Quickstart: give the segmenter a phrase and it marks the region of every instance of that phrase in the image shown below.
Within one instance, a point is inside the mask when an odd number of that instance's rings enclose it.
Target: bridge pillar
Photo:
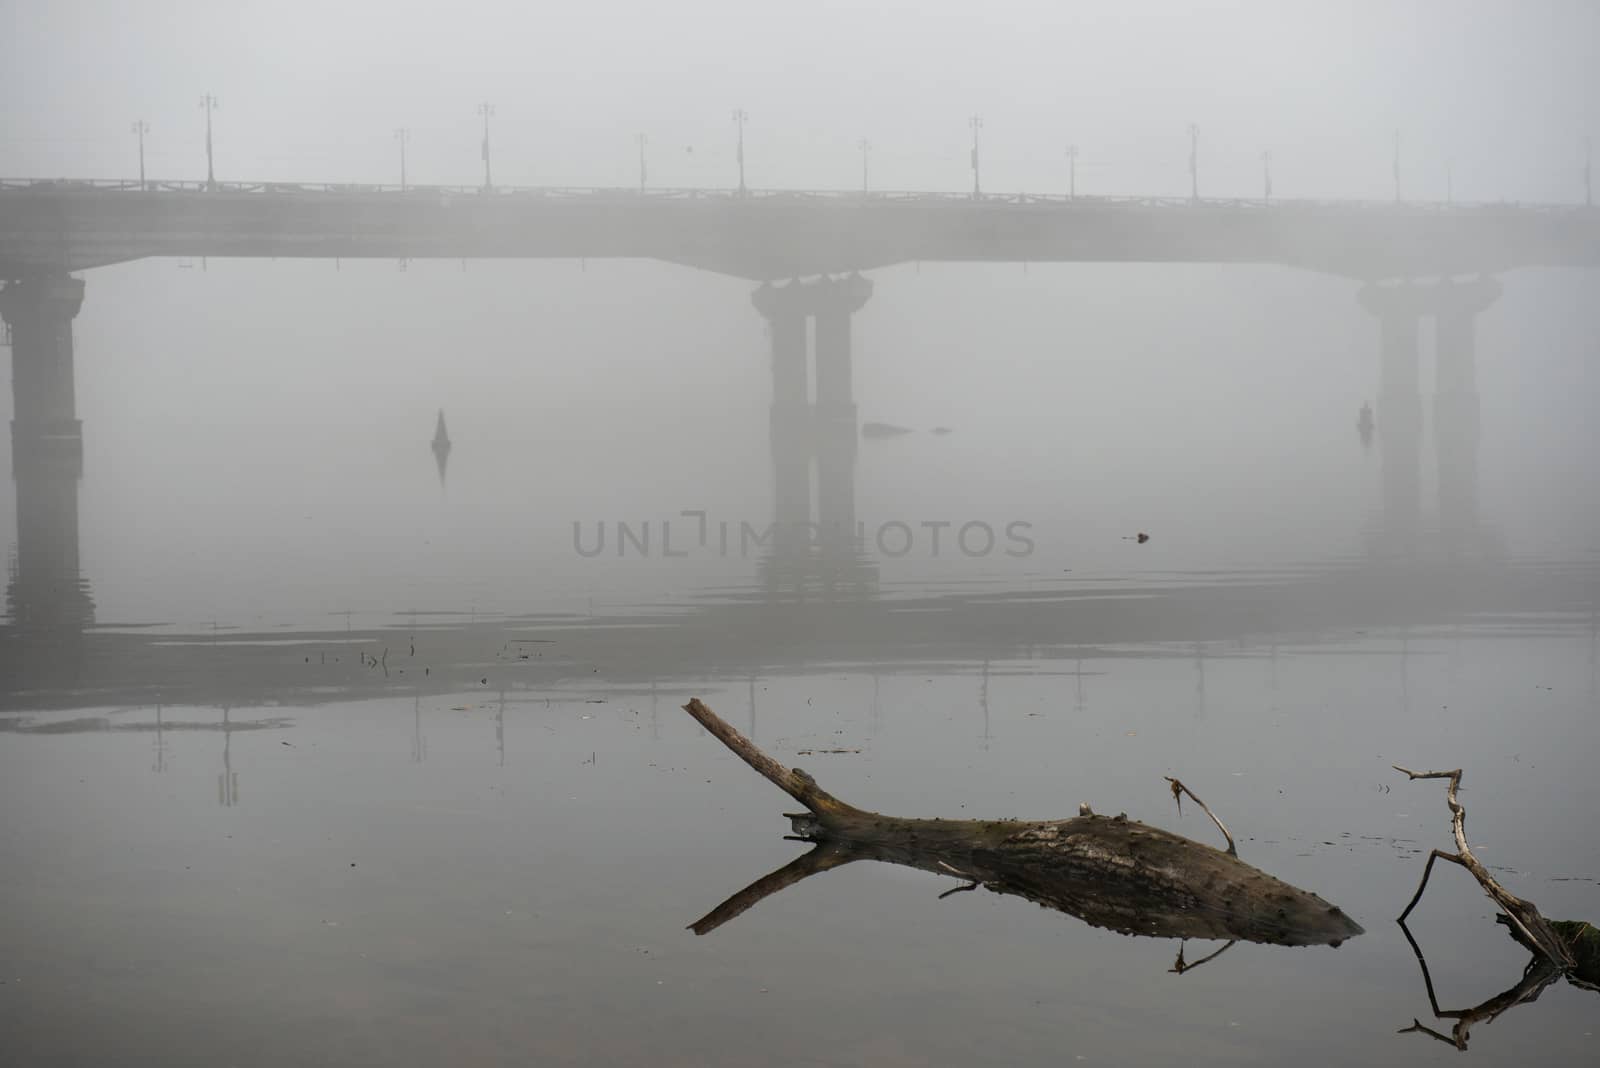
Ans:
[[[851,316],[869,300],[873,286],[869,280],[857,274],[838,280],[825,280],[817,284],[815,295],[816,400],[815,419],[818,480],[818,519],[822,530],[824,553],[835,556],[852,555],[856,532],[855,473],[858,445],[857,409],[853,399]]]
[[[811,410],[809,394],[806,328],[809,295],[798,282],[778,287],[763,284],[752,296],[752,302],[768,321],[771,340],[771,362],[773,389],[770,422],[770,437],[774,468],[774,512],[776,548],[783,553],[793,552],[796,541],[807,541],[811,507]]]
[[[1473,538],[1478,526],[1478,465],[1480,404],[1476,386],[1475,347],[1475,317],[1497,300],[1502,288],[1497,280],[1485,277],[1463,284],[1443,281],[1436,290],[1436,382],[1434,402],[1434,429],[1440,530],[1447,542],[1459,548],[1461,540]]]
[[[872,568],[862,560],[856,540],[855,471],[858,443],[857,417],[853,394],[850,316],[870,298],[872,283],[858,274],[841,279],[824,278],[812,283],[764,284],[752,294],[752,302],[769,322],[772,346],[773,398],[771,413],[771,438],[774,463],[775,534],[773,555],[762,564],[770,587],[819,588],[826,596],[842,588],[864,589],[872,581]],[[815,318],[815,391],[811,389],[806,340],[808,318]],[[816,465],[817,500],[814,521],[811,493],[813,459]]]
[[[11,564],[7,592],[8,612],[15,623],[25,625],[81,625],[92,620],[93,606],[81,576],[79,556],[78,482],[82,471],[81,423],[76,418],[72,323],[83,302],[84,283],[67,275],[38,275],[7,283],[0,293],[0,316],[10,328],[14,417],[12,424],[13,468],[17,506],[17,553]]]
[[[14,414],[12,429],[14,446],[46,447],[58,452],[75,454],[81,463],[81,423],[76,419],[72,322],[81,307],[85,283],[68,275],[39,275],[8,283],[0,293],[0,315],[11,329]]]
[[[1380,335],[1380,384],[1378,400],[1378,419],[1382,464],[1383,498],[1383,521],[1386,534],[1407,545],[1418,534],[1420,506],[1420,458],[1422,411],[1419,384],[1418,327],[1426,296],[1416,288],[1407,284],[1393,287],[1365,286],[1358,296],[1363,307],[1378,319]]]

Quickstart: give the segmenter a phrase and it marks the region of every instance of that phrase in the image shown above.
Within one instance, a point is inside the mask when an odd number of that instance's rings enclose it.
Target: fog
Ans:
[[[1589,828],[1600,708],[1600,212],[1585,206],[1586,142],[1600,134],[1600,8],[1591,3],[738,3],[0,2],[0,309],[12,325],[0,537],[10,563],[0,654],[1,903],[15,984],[0,983],[0,1061],[199,1063],[229,1045],[241,1063],[1004,1064],[1337,1061],[1407,1064],[1427,1038],[1393,1032],[1430,1010],[1410,946],[1393,927],[1429,848],[1450,844],[1441,786],[1396,778],[1389,764],[1465,769],[1486,861],[1555,919],[1595,919],[1600,856]],[[1336,950],[1243,944],[1195,977],[1166,973],[1178,944],[991,893],[936,897],[965,867],[862,865],[791,890],[704,939],[683,926],[797,851],[781,839],[783,799],[675,708],[700,696],[777,760],[893,817],[1065,817],[1083,800],[1211,843],[1213,827],[1172,804],[1162,774],[1193,784],[1239,834],[1243,859],[1339,905],[1367,931]],[[1422,911],[1440,988],[1500,991],[1526,964],[1461,870],[1442,864]],[[1568,985],[1473,1037],[1491,1063],[1570,1063],[1588,1050],[1593,993]],[[82,308],[43,330],[39,282],[82,279]],[[829,273],[750,273],[777,246]],[[68,404],[45,375],[70,328]],[[207,93],[217,187],[207,189]],[[429,451],[442,412],[450,448]]]
[[[1581,0],[1519,4],[1436,2],[1131,4],[818,2],[799,5],[730,3],[537,5],[326,2],[168,2],[157,16],[139,4],[63,2],[7,4],[0,170],[9,175],[128,176],[135,160],[129,122],[147,119],[152,175],[201,177],[204,127],[194,102],[206,91],[220,99],[215,140],[219,177],[255,180],[397,181],[393,128],[410,127],[414,181],[471,185],[479,179],[477,103],[494,102],[493,158],[503,184],[632,186],[637,176],[634,134],[647,133],[652,181],[664,186],[732,185],[734,107],[748,110],[747,160],[755,187],[854,188],[859,178],[858,140],[871,140],[875,185],[891,189],[966,189],[969,114],[982,115],[985,171],[994,190],[1060,191],[1066,184],[1065,146],[1078,144],[1083,192],[1181,195],[1187,191],[1187,123],[1200,126],[1203,193],[1252,197],[1260,187],[1260,152],[1271,150],[1278,195],[1385,199],[1392,193],[1392,135],[1401,132],[1402,182],[1412,197],[1443,199],[1450,164],[1458,198],[1573,202],[1581,193],[1582,141],[1600,122],[1600,12]]]

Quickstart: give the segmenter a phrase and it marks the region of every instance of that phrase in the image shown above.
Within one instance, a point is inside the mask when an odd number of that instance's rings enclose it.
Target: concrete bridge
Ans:
[[[911,261],[1244,263],[1285,265],[1365,280],[1504,272],[1520,266],[1600,266],[1600,211],[1581,207],[1504,204],[1435,204],[857,192],[496,188],[245,183],[0,180],[0,279],[74,271],[153,256],[327,258],[642,258],[663,260],[757,281],[866,270]]]
[[[1377,321],[1380,353],[1379,432],[1383,450],[1384,530],[1389,547],[1405,552],[1421,530],[1420,463],[1423,423],[1417,324],[1434,316],[1438,369],[1433,409],[1440,526],[1452,550],[1470,551],[1479,537],[1477,513],[1478,401],[1473,322],[1501,293],[1495,274],[1526,266],[1600,268],[1600,210],[1580,207],[822,192],[404,187],[170,182],[0,181],[0,312],[12,350],[14,472],[19,509],[18,551],[8,588],[11,616],[19,621],[70,623],[89,620],[94,610],[77,565],[77,485],[82,463],[81,425],[76,416],[72,325],[86,287],[72,272],[154,256],[349,258],[653,258],[758,281],[752,303],[770,323],[775,520],[781,539],[769,580],[800,583],[818,571],[847,586],[870,582],[871,568],[854,542],[857,421],[853,392],[851,318],[873,292],[859,271],[911,261],[1242,263],[1292,266],[1361,280],[1360,303]]]

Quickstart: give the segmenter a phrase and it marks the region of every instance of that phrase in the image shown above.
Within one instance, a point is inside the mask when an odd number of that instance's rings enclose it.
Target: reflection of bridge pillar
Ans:
[[[81,425],[76,416],[71,322],[81,306],[85,283],[66,275],[42,275],[8,283],[0,294],[0,315],[11,329],[14,414],[12,425],[13,461],[17,506],[17,551],[7,591],[9,614],[19,625],[82,624],[92,620],[93,607],[80,576],[77,485],[82,469]]]
[[[1496,301],[1502,289],[1497,280],[1485,277],[1464,285],[1443,281],[1436,291],[1436,389],[1434,403],[1434,428],[1438,481],[1439,528],[1447,541],[1454,543],[1471,536],[1477,527],[1479,400],[1476,388],[1475,347],[1475,316]]]
[[[1380,287],[1369,285],[1360,292],[1360,304],[1379,320],[1381,357],[1378,421],[1382,457],[1383,519],[1386,535],[1408,542],[1418,533],[1420,504],[1421,401],[1419,387],[1417,337],[1422,300],[1413,286]]]
[[[806,294],[798,282],[780,287],[764,285],[751,296],[755,306],[767,319],[770,327],[773,392],[771,411],[771,443],[774,466],[774,504],[775,538],[789,548],[796,538],[804,538],[811,511],[811,454],[810,425],[811,421],[806,344]]]
[[[818,283],[815,305],[816,391],[815,423],[818,477],[818,521],[822,532],[824,551],[829,555],[848,555],[853,551],[856,523],[855,498],[855,468],[858,444],[857,410],[853,398],[851,339],[851,315],[862,307],[872,293],[872,283],[857,274],[843,280]]]

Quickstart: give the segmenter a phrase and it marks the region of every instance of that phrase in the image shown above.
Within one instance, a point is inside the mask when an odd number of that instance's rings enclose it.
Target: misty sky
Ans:
[[[204,177],[202,92],[218,95],[216,161],[220,178],[394,182],[399,174],[395,127],[410,126],[413,182],[479,182],[477,103],[493,101],[497,184],[632,185],[637,179],[635,134],[646,133],[654,185],[732,185],[732,108],[748,110],[748,180],[757,187],[855,187],[860,179],[859,139],[871,140],[873,184],[883,188],[968,189],[968,115],[983,115],[985,186],[998,191],[1058,191],[1065,185],[1065,145],[1080,145],[1080,192],[1187,193],[1187,123],[1200,124],[1202,193],[1255,196],[1261,185],[1261,151],[1270,151],[1279,196],[1390,197],[1392,132],[1402,130],[1403,182],[1410,197],[1443,197],[1448,160],[1459,199],[1579,199],[1583,139],[1600,129],[1600,6],[1591,2],[1408,2],[1110,3],[809,0],[805,3],[731,2],[439,3],[281,0],[161,3],[9,0],[0,5],[0,175],[130,176],[137,168],[131,122],[148,120],[150,173],[165,177]]]

